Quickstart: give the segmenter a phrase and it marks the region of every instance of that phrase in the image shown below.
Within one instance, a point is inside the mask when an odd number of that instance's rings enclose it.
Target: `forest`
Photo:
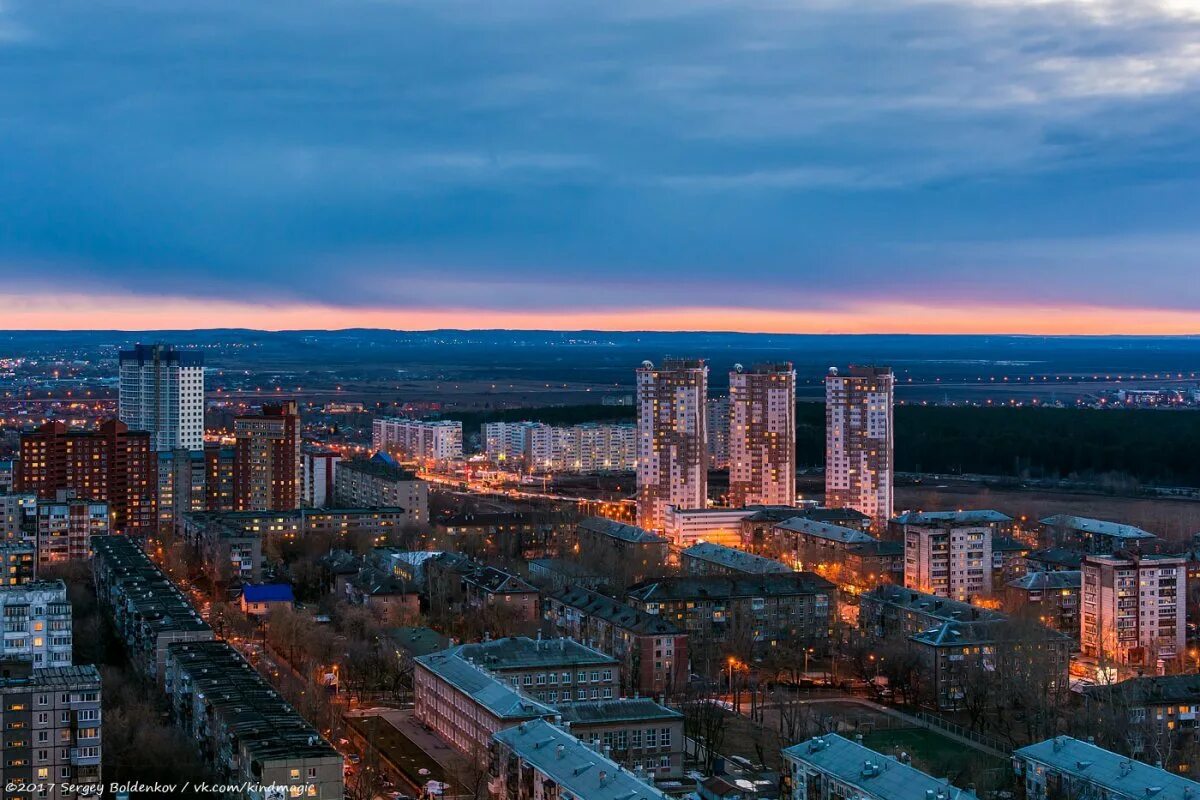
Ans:
[[[997,408],[901,405],[895,408],[895,454],[897,471],[909,472],[998,475],[1034,479],[1074,478],[1082,480],[1117,475],[1142,483],[1167,486],[1200,486],[1200,413],[1184,411],[1014,407]],[[592,421],[634,421],[636,409],[626,406],[579,405],[447,415],[463,421],[466,436],[478,434],[482,422],[531,419],[560,426]],[[797,465],[802,469],[822,466],[824,446],[824,404],[807,402],[797,404]]]

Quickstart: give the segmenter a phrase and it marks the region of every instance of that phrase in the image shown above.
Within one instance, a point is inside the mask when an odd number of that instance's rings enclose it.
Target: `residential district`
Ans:
[[[802,499],[796,489],[796,372],[788,362],[733,368],[726,396],[710,397],[706,362],[679,358],[635,368],[637,423],[489,422],[472,438],[456,420],[375,415],[356,444],[311,436],[296,400],[213,415],[201,350],[151,343],[120,353],[118,414],[83,426],[53,419],[20,432],[14,457],[0,467],[0,604],[5,627],[0,664],[0,783],[10,799],[151,795],[145,786],[175,784],[178,796],[630,800],[672,797],[706,800],[1199,799],[1200,656],[1189,635],[1200,618],[1200,543],[1110,520],[1059,513],[1032,518],[981,508],[899,509],[894,501],[893,372],[885,366],[831,367],[826,378],[824,495]],[[560,473],[595,476],[596,492],[555,493],[549,478]]]

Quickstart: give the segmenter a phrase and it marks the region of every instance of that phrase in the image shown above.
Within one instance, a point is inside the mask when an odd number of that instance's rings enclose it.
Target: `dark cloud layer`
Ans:
[[[455,305],[508,309],[655,304],[836,307],[851,298],[1115,304],[1184,309],[1200,307],[1195,225],[1200,211],[1200,3],[1084,0],[647,1],[267,0],[0,0],[0,269],[11,286],[33,293],[64,285],[123,293],[407,306]]]

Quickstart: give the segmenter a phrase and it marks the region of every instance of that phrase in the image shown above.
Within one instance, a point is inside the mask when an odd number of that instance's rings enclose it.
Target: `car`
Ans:
[[[361,761],[361,757],[356,753],[352,753],[347,756],[348,761],[352,764],[358,765]]]

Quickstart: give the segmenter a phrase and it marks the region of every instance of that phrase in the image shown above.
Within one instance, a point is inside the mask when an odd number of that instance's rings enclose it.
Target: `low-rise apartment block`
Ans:
[[[561,634],[591,645],[621,661],[625,692],[656,696],[671,695],[683,689],[688,678],[688,635],[671,621],[658,614],[652,614],[585,588],[567,586],[548,593],[544,600],[544,616],[553,623]]]
[[[164,688],[170,699],[175,723],[198,744],[202,755],[214,770],[214,778],[224,783],[269,786],[264,792],[251,787],[239,795],[248,800],[277,797],[341,800],[344,796],[343,757],[279,695],[240,654],[224,641],[173,643],[166,654]]]
[[[1058,514],[1039,520],[1042,527],[1042,538],[1048,546],[1064,547],[1079,553],[1105,555],[1124,550],[1137,552],[1157,538],[1154,534],[1132,525],[1065,514]]]
[[[162,684],[169,645],[179,642],[208,641],[214,638],[213,631],[179,590],[130,538],[122,536],[103,536],[93,539],[93,576],[99,603],[110,615],[118,636],[126,646],[132,663],[144,674]]]
[[[1051,800],[1055,798],[1104,798],[1108,800],[1145,800],[1152,797],[1193,798],[1200,795],[1200,783],[1151,765],[1122,756],[1093,744],[1069,737],[1061,736],[1017,749],[1012,756],[1018,777],[1023,778],[1026,800]]]
[[[91,556],[90,540],[92,536],[109,534],[110,508],[107,502],[79,499],[66,496],[66,492],[60,492],[56,500],[39,500],[37,504],[37,539],[38,561],[41,566],[85,560]]]
[[[615,760],[588,746],[569,733],[544,720],[535,720],[504,729],[494,735],[491,751],[489,788],[493,796],[516,800],[550,800],[554,798],[577,798],[581,800],[666,800],[667,796],[641,778],[637,773],[622,768]]]
[[[630,583],[665,573],[668,553],[668,540],[643,528],[600,517],[590,517],[579,521],[576,530],[576,543],[572,555],[594,565],[605,575],[613,576],[618,583]]]
[[[1050,627],[1075,637],[1080,634],[1080,601],[1082,572],[1076,570],[1053,572],[1032,572],[1005,584],[1004,607],[1009,613],[1029,616]]]
[[[936,596],[895,585],[882,585],[860,596],[859,628],[868,635],[877,638],[898,634],[907,636],[917,634],[948,622],[960,622],[964,623],[1006,619],[1005,615],[997,611],[950,599]]]
[[[1180,556],[1141,555],[1124,552],[1112,555],[1087,555],[1082,562],[1080,649],[1085,655],[1119,665],[1160,669],[1184,654],[1186,635],[1186,560]]]
[[[714,543],[700,542],[683,550],[680,555],[681,565],[686,573],[693,576],[714,575],[739,575],[784,574],[793,572],[792,568],[783,563],[747,552],[739,549]]]
[[[388,455],[380,453],[370,459],[354,459],[340,462],[336,471],[334,495],[337,506],[349,508],[390,507],[405,508],[409,513],[409,521],[416,525],[429,522],[428,497],[428,483],[416,477],[415,473],[402,468]]]
[[[727,643],[733,633],[750,641],[755,652],[760,653],[782,640],[805,641],[821,648],[827,642],[836,610],[836,586],[811,572],[752,576],[718,576],[667,578],[644,582],[628,589],[628,601],[637,609],[660,616],[688,632],[690,650],[695,656],[701,643],[709,648]]]
[[[845,798],[857,798],[861,800],[975,800],[973,793],[963,790],[897,760],[832,732],[782,750],[785,763],[781,795],[788,800],[841,800]]]
[[[683,776],[684,744],[684,719],[682,713],[664,706],[649,698],[626,698],[607,701],[592,701],[560,706],[559,711],[559,725],[598,752],[602,752],[627,769],[661,780],[673,780]]]
[[[459,645],[451,651],[462,658],[485,668],[493,675],[541,702],[553,705],[563,705],[573,702],[608,700],[621,697],[620,663],[616,658],[569,638],[548,639],[523,637],[507,637],[488,641]]]
[[[16,541],[0,541],[0,587],[8,587],[26,584],[36,579],[37,569],[37,551],[35,545]]]

